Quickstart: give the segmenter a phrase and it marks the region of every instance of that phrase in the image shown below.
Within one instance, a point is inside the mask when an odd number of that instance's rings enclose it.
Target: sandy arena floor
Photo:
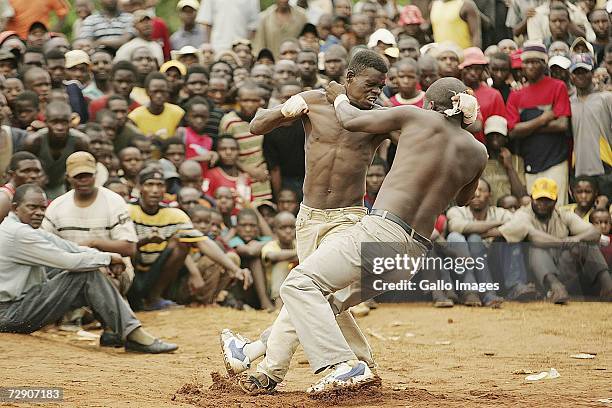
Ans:
[[[574,302],[564,307],[541,303],[525,304],[505,304],[501,310],[457,308],[442,310],[424,304],[384,305],[359,321],[373,347],[383,382],[382,390],[323,401],[312,401],[302,391],[317,378],[310,371],[303,352],[300,348],[285,383],[274,396],[248,397],[232,390],[210,389],[212,372],[223,373],[218,336],[220,330],[227,325],[253,338],[273,320],[274,316],[264,312],[242,312],[221,308],[192,308],[161,312],[141,313],[139,317],[150,331],[180,345],[177,354],[152,356],[127,354],[120,350],[100,349],[93,340],[77,340],[74,334],[49,330],[28,336],[0,334],[0,386],[64,386],[64,403],[44,406],[105,407],[239,407],[398,406],[418,407],[513,406],[612,406],[597,400],[612,397],[612,304]],[[553,367],[559,371],[561,378],[530,383],[525,382],[526,372],[538,373]],[[569,356],[581,352],[596,354],[592,360],[573,359]],[[20,407],[29,405],[21,403],[0,405]]]

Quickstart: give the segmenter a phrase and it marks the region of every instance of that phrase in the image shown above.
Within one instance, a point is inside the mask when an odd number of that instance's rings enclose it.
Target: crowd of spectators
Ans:
[[[278,105],[304,90],[321,89],[330,81],[344,82],[349,59],[362,48],[374,49],[387,59],[390,69],[378,102],[385,107],[412,105],[422,110],[426,88],[441,77],[457,77],[470,87],[480,104],[479,118],[468,130],[487,147],[490,157],[473,201],[466,207],[451,206],[436,222],[433,257],[487,257],[487,267],[460,273],[442,268],[423,271],[422,278],[473,283],[500,282],[499,290],[475,291],[431,290],[435,306],[446,307],[456,304],[498,306],[503,299],[520,300],[548,297],[555,303],[566,303],[571,295],[612,298],[610,230],[610,199],[612,195],[612,85],[611,1],[510,0],[503,2],[476,0],[418,0],[407,6],[391,0],[281,0],[261,11],[259,0],[179,0],[175,7],[182,26],[171,34],[163,16],[155,16],[155,1],[127,0],[75,0],[76,20],[68,37],[60,33],[70,8],[64,0],[0,0],[0,90],[0,220],[10,217],[16,189],[28,183],[43,187],[49,203],[40,229],[79,245],[121,255],[127,268],[109,277],[134,310],[158,310],[181,305],[216,305],[273,310],[280,306],[279,287],[296,262],[295,220],[302,197],[306,135],[300,119],[264,135],[251,134],[249,124],[259,109]],[[389,167],[399,159],[389,139],[381,144],[367,174],[364,205],[371,208]],[[56,14],[56,25],[50,26],[49,14]]]

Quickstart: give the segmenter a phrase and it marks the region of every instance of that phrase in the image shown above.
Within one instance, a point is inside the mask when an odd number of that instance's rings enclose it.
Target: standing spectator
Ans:
[[[185,46],[189,46],[198,47],[205,42],[205,33],[204,28],[196,23],[196,16],[200,7],[198,0],[180,0],[178,3],[176,8],[182,23],[182,27],[170,36],[170,41],[172,49],[177,50]]]
[[[600,298],[608,300],[612,300],[612,281],[607,264],[597,245],[578,245],[578,243],[593,244],[599,242],[601,234],[597,229],[574,213],[569,211],[557,210],[555,206],[558,196],[556,182],[549,178],[538,178],[533,184],[531,195],[531,205],[523,207],[516,212],[511,220],[497,229],[507,242],[516,242],[527,241],[531,243],[529,247],[529,265],[540,286],[551,291],[550,301],[557,304],[566,304],[570,298],[566,287],[576,286],[580,277],[589,285],[598,285],[600,289]]]
[[[412,58],[418,62],[420,55],[420,47],[419,43],[415,38],[411,37],[402,37],[398,42],[398,46],[400,54],[400,58]]]
[[[489,62],[489,69],[492,81],[492,88],[498,90],[502,96],[505,105],[511,92],[511,65],[510,57],[504,51],[491,55]]]
[[[490,186],[491,202],[496,203],[500,198],[511,194],[517,197],[522,197],[526,195],[524,165],[522,158],[511,153],[507,146],[508,144],[508,135],[507,122],[505,118],[501,116],[493,115],[486,120],[484,129],[486,145],[489,156],[486,167],[483,172],[482,177],[488,181]]]
[[[448,41],[452,41],[458,45],[463,49],[470,47],[481,47],[482,43],[481,38],[481,23],[480,14],[476,5],[472,0],[435,0],[431,3],[430,10],[430,17],[431,25],[435,42],[440,43]]]
[[[604,60],[604,52],[607,45],[610,44],[611,26],[611,21],[609,13],[603,9],[594,9],[589,16],[589,20],[591,24],[596,37],[593,44],[596,60],[599,62]]]
[[[578,54],[573,57],[570,69],[572,83],[576,86],[577,92],[571,98],[572,119],[571,124],[574,141],[575,171],[575,176],[594,176],[598,181],[600,192],[612,198],[612,182],[609,175],[612,171],[612,92],[597,92],[594,88],[592,80],[594,65],[592,57],[588,54]]]
[[[547,0],[535,9],[535,14],[529,21],[527,25],[527,35],[530,40],[544,40],[545,44],[547,39],[552,37],[558,40],[571,44],[570,38],[579,37],[584,37],[590,42],[595,41],[595,35],[585,13],[577,6],[568,1],[562,0]]]
[[[149,49],[157,61],[158,66],[161,66],[164,62],[164,56],[162,47],[157,42],[152,39],[152,19],[146,10],[137,10],[133,15],[133,24],[136,35],[136,37],[122,45],[116,52],[114,60],[115,62],[123,60],[127,61],[131,61],[133,55],[136,50],[142,47],[145,47]]]
[[[42,225],[43,229],[60,237],[86,247],[95,248],[101,251],[117,253],[124,257],[126,269],[114,282],[116,287],[123,296],[127,293],[133,278],[133,270],[130,260],[135,254],[137,240],[134,226],[129,216],[126,203],[120,196],[103,187],[95,187],[96,162],[93,156],[86,152],[76,152],[69,156],[66,163],[68,181],[73,189],[53,201],[47,209]]]
[[[474,96],[477,98],[483,123],[490,117],[495,115],[504,117],[506,113],[505,105],[502,97],[499,91],[490,87],[482,82],[483,74],[488,64],[488,60],[480,49],[476,47],[472,47],[464,50],[464,62],[458,66],[462,71],[463,82],[474,91]],[[484,143],[484,133],[481,130],[474,135],[478,140]]]
[[[301,81],[305,89],[311,90],[312,89],[322,89],[328,82],[318,74],[318,57],[316,52],[310,50],[300,51],[297,57],[297,62],[299,70]]]
[[[339,83],[344,83],[344,81],[348,55],[346,50],[340,45],[332,45],[324,52],[324,72],[330,81],[335,81]]]
[[[520,148],[518,153],[522,156],[525,162],[527,189],[531,189],[536,178],[547,177],[555,180],[558,190],[558,202],[560,206],[566,204],[568,191],[567,183],[568,177],[568,139],[567,134],[571,112],[567,89],[563,82],[549,77],[545,75],[546,62],[548,58],[545,47],[540,42],[527,42],[524,47],[521,57],[524,75],[528,82],[521,90],[511,93],[507,105],[507,115],[510,137],[514,139],[520,139]]]
[[[513,0],[510,4],[506,19],[506,27],[512,30],[514,37],[518,37],[522,35],[527,35],[528,20],[533,18],[536,14],[536,8],[547,0]]]
[[[61,32],[66,17],[69,11],[70,7],[65,0],[48,0],[34,1],[10,0],[11,5],[13,10],[13,14],[10,18],[6,27],[6,31],[15,31],[18,36],[23,39],[27,38],[29,30],[34,23],[38,22],[42,23],[45,27],[49,26],[51,12],[55,13],[57,19],[53,31]]]
[[[290,6],[288,0],[276,0],[276,4],[269,7],[260,14],[257,28],[254,39],[254,51],[258,53],[261,49],[266,48],[272,52],[275,58],[279,58],[280,54],[280,46],[283,41],[288,38],[296,38],[301,31],[303,27],[308,21],[306,15],[302,9],[298,7]]]
[[[110,75],[112,66],[112,57],[107,51],[101,50],[95,50],[90,57],[90,69],[93,77],[83,90],[83,95],[91,101],[98,99],[105,95],[110,95],[112,92],[112,87],[110,79]]]
[[[136,68],[131,62],[125,61],[119,61],[113,65],[110,74],[110,81],[112,88],[111,96],[115,94],[121,96],[129,102],[128,108],[130,112],[140,106],[139,102],[134,101],[130,96],[136,82],[137,73]],[[95,118],[98,111],[106,107],[110,95],[105,95],[91,102],[89,106],[89,116]]]
[[[213,139],[206,131],[206,125],[210,114],[208,102],[204,99],[200,97],[194,97],[187,102],[186,111],[186,127],[179,128],[176,135],[183,140],[186,148],[186,159],[190,160],[194,160],[200,164],[203,176],[205,176],[209,168],[216,163],[219,157],[217,153],[213,149]]]
[[[75,0],[74,5],[75,11],[77,18],[73,23],[72,28],[72,38],[76,40],[81,38],[81,29],[84,19],[93,13],[95,6],[92,0]],[[77,49],[76,47],[73,49]]]
[[[23,145],[23,149],[36,155],[40,160],[48,178],[46,189],[49,199],[54,199],[65,192],[66,158],[76,151],[87,151],[89,147],[86,137],[80,132],[70,128],[71,110],[69,105],[63,102],[53,102],[47,105],[45,114],[48,127],[30,135]]]
[[[417,44],[425,44],[429,42],[425,37],[425,33],[421,29],[421,25],[425,23],[425,21],[419,8],[413,4],[410,4],[403,7],[400,13],[399,26],[403,28],[399,36],[401,41],[402,33],[409,36],[417,41]]]
[[[145,88],[150,99],[150,103],[148,107],[142,106],[134,110],[128,115],[129,119],[133,121],[142,133],[151,138],[166,139],[173,136],[183,117],[184,113],[183,109],[176,105],[171,104],[166,102],[169,96],[169,89],[167,80],[165,76],[158,72],[153,72],[147,76],[145,83]]]
[[[230,2],[223,0],[209,0],[203,2],[198,12],[196,20],[198,23],[203,25],[205,33],[205,42],[211,43],[214,51],[219,52],[230,49],[233,41],[243,38],[251,39],[254,35],[257,25],[260,8],[259,0],[234,0]],[[233,23],[228,24],[229,20]]]
[[[38,119],[44,119],[45,115],[44,112],[49,101],[49,96],[51,88],[51,78],[48,72],[44,69],[37,67],[32,67],[25,72],[24,77],[24,86],[26,90],[30,90],[34,92],[38,95],[38,102],[39,112]]]
[[[204,132],[208,134],[214,139],[219,135],[219,124],[224,115],[223,111],[216,107],[213,101],[209,99],[207,95],[209,86],[209,73],[203,66],[195,64],[188,68],[185,78],[185,85],[184,89],[188,97],[180,102],[184,110],[188,107],[186,105],[191,98],[198,97],[205,99],[209,106],[209,116],[204,129]]]
[[[223,117],[220,126],[221,131],[225,133],[230,134],[237,140],[239,147],[239,157],[238,166],[255,180],[251,186],[252,197],[254,201],[267,200],[272,199],[272,192],[269,180],[269,175],[263,152],[263,135],[251,135],[249,122],[253,119],[258,109],[264,106],[260,88],[254,85],[245,85],[239,90],[237,100],[239,110],[232,111]]]
[[[170,36],[168,28],[164,19],[159,17],[155,16],[155,7],[151,5],[150,0],[129,0],[129,10],[125,10],[134,14],[136,11],[141,10],[147,12],[151,16],[152,30],[151,38],[155,41],[162,47],[164,58],[166,60],[170,59],[170,52],[171,48],[170,41]]]
[[[392,96],[389,101],[394,106],[410,105],[423,108],[423,104],[425,92],[417,88],[420,81],[420,74],[418,64],[413,58],[405,58],[396,63],[398,90],[399,92]]]
[[[247,174],[240,171],[237,165],[239,152],[238,142],[232,135],[223,135],[218,138],[216,145],[216,150],[219,156],[219,162],[217,166],[207,172],[205,192],[212,196],[216,196],[217,189],[221,187],[227,187],[239,194],[247,201],[251,201],[251,182]]]
[[[130,146],[133,139],[138,135],[142,135],[134,125],[128,122],[129,105],[127,100],[122,95],[111,95],[108,99],[106,108],[111,112],[115,120],[115,137],[113,141],[114,152],[117,153],[126,147]]]
[[[277,199],[282,188],[289,188],[296,191],[302,191],[305,174],[305,135],[303,126],[300,121],[295,121],[285,126],[280,126],[264,136],[263,143],[263,152],[270,174],[272,191]],[[289,84],[280,87],[281,99],[283,103],[292,96],[302,91],[301,87]]]
[[[438,45],[435,49],[435,58],[437,59],[439,66],[439,77],[449,77],[460,78],[460,72],[459,65],[463,56],[463,51],[453,43],[447,43],[449,42]]]
[[[117,50],[134,36],[133,21],[133,15],[120,11],[117,6],[118,0],[102,0],[100,4],[102,8],[86,18],[83,22],[81,30],[81,37],[91,39],[96,47],[101,46],[105,46],[115,51]]]
[[[11,158],[7,170],[8,182],[0,187],[0,224],[10,211],[16,189],[23,184],[40,184],[42,180],[43,172],[42,166],[38,158],[31,153],[23,151],[15,153]]]
[[[435,58],[429,55],[423,55],[419,58],[418,63],[420,74],[420,79],[419,84],[421,88],[425,93],[431,84],[440,78],[439,73],[439,67],[438,63]]]

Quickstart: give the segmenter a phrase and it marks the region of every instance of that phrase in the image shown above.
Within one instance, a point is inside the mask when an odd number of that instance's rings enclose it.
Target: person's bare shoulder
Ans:
[[[37,154],[40,148],[43,136],[42,132],[38,131],[40,132],[31,133],[26,137],[23,143],[23,149],[32,153]]]
[[[315,104],[322,104],[329,105],[329,104],[326,98],[324,90],[309,90],[300,93],[299,95],[305,100],[308,105]]]

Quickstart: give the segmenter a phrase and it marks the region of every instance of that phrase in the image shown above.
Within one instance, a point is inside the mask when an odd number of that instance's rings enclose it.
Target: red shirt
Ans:
[[[209,195],[214,197],[216,190],[220,187],[227,187],[239,193],[238,183],[240,176],[236,177],[231,176],[226,173],[219,167],[214,168],[209,170],[206,177],[203,190]],[[250,191],[251,180],[244,172],[242,175],[245,181],[244,185],[250,189],[248,194],[249,200],[253,200]]]
[[[97,99],[96,99],[89,104],[89,116],[91,121],[95,121],[96,116],[97,112],[101,110],[106,108],[106,105],[110,95],[105,95]],[[140,106],[139,102],[134,101],[130,101],[130,104],[128,108],[130,112]]]
[[[393,106],[402,106],[406,105],[415,106],[419,108],[423,108],[425,92],[421,91],[413,98],[407,99],[403,99],[399,93],[393,96],[389,100]],[[398,100],[398,98],[401,99],[402,100]]]
[[[487,119],[492,116],[496,115],[504,117],[506,116],[506,109],[502,95],[499,91],[486,85],[482,82],[479,87],[474,91],[474,95],[476,98],[480,107],[480,111],[482,116],[482,124],[483,130],[474,135],[477,139],[483,143],[485,143],[484,130],[484,126]]]
[[[545,76],[535,84],[530,84],[517,91],[511,92],[507,102],[507,111],[508,129],[512,130],[517,123],[531,121],[547,111],[553,111],[556,117],[571,117],[571,107],[565,82]],[[524,158],[526,172],[532,174],[539,173],[566,160],[569,153],[568,132],[544,133],[537,130],[530,135],[521,139],[518,154]]]
[[[207,134],[198,134],[190,127],[186,127],[183,141],[186,149],[186,158],[187,160],[197,156],[200,156],[212,150],[213,142],[212,138]],[[203,177],[206,177],[209,168],[207,163],[201,161],[202,173]]]
[[[166,61],[170,59],[170,51],[171,49],[169,35],[169,31],[167,26],[163,19],[159,17],[153,17],[152,22],[152,31],[151,38],[159,43],[162,47],[164,58]]]

